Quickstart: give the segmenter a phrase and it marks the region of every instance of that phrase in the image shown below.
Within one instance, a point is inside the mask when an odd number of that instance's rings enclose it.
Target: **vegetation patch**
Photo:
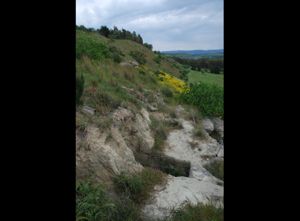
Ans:
[[[203,139],[205,138],[205,132],[203,128],[201,123],[200,123],[196,124],[196,125],[193,132],[196,137]]]
[[[173,97],[173,93],[172,90],[171,90],[167,87],[163,87],[161,90],[162,94],[167,97]]]
[[[76,74],[76,105],[79,105],[81,102],[81,97],[83,93],[84,87],[84,79],[83,75],[80,75],[80,76]]]
[[[95,37],[87,34],[87,33],[82,32],[80,33],[76,33],[76,58],[80,58],[85,55],[92,59],[96,60],[100,60],[109,57],[109,51],[107,46],[102,43]]]
[[[206,169],[214,176],[224,181],[224,160],[216,160],[212,162],[208,164],[207,164],[204,166],[205,168]]]
[[[149,200],[150,195],[152,192],[155,185],[160,184],[164,181],[164,176],[165,176],[161,171],[149,168],[144,168],[141,172],[133,175],[127,175],[123,173],[119,175],[114,178],[114,183],[116,190],[119,194],[124,196],[130,199],[134,202],[138,204],[144,203],[148,198]]]
[[[223,208],[219,208],[215,206],[212,204],[204,204],[198,203],[200,204],[194,205],[188,204],[177,210],[173,211],[171,217],[166,219],[165,221],[223,221],[224,219],[224,210]]]
[[[184,92],[187,88],[187,86],[185,82],[184,81],[177,78],[167,73],[160,71],[157,74],[162,83],[170,87],[175,90],[175,91],[180,93]]]
[[[158,150],[163,150],[164,146],[164,143],[167,137],[167,133],[168,129],[164,122],[163,121],[159,121],[155,118],[151,117],[151,124],[150,126],[154,135],[155,142],[154,143],[153,149]]]
[[[146,64],[147,60],[146,59],[145,54],[139,51],[131,51],[130,54],[131,57],[135,59],[138,63],[142,65],[145,64]]]
[[[214,74],[202,71],[196,71],[192,70],[188,72],[188,82],[191,84],[202,83],[216,85],[223,88],[224,86],[224,75],[220,74]]]
[[[190,89],[186,90],[185,92],[181,94],[181,98],[182,98],[184,102],[194,105],[199,108],[199,109],[203,115],[207,116],[211,116],[222,117],[223,119],[224,111],[224,92],[223,88],[217,87],[219,86],[214,85],[199,83],[198,84],[192,85],[191,85]]]
[[[76,221],[80,221],[84,220],[91,221],[134,221],[132,220],[140,221],[139,212],[137,206],[130,201],[126,199],[114,200],[110,197],[102,185],[94,185],[86,181],[82,181],[76,185]]]

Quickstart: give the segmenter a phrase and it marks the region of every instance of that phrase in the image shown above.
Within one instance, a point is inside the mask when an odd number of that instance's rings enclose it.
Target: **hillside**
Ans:
[[[213,74],[193,71],[162,54],[154,52],[144,45],[128,39],[112,39],[96,33],[77,29],[76,34],[76,180],[76,220],[133,221],[157,221],[194,220],[198,217],[219,221],[223,220],[223,158],[224,154],[223,137],[223,78],[215,79]],[[181,217],[171,209],[177,209]]]

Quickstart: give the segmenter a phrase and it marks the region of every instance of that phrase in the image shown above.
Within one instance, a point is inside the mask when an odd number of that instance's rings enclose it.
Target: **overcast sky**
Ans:
[[[131,31],[135,31],[143,37],[144,41],[152,44],[155,50],[181,50],[204,49],[223,49],[223,0],[76,0],[76,24],[90,27],[99,28],[102,24],[111,28],[116,25],[119,29],[123,28]]]

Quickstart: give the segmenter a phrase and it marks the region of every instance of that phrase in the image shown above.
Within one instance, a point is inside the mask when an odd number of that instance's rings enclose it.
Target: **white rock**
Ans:
[[[134,127],[137,132],[137,136],[142,140],[143,140],[144,144],[142,146],[140,150],[144,151],[145,152],[150,152],[155,142],[151,131],[150,124],[151,120],[150,122],[149,113],[145,110],[141,112],[143,113],[141,114],[136,114],[135,120]]]
[[[168,216],[173,209],[177,209],[185,203],[188,202],[192,204],[202,203],[206,203],[211,200],[222,199],[223,195],[223,187],[206,182],[202,182],[198,180],[193,178],[183,177],[178,177],[168,176],[168,180],[166,186],[162,187],[156,187],[157,190],[154,194],[153,198],[147,202],[145,207],[143,208],[142,212],[145,218],[153,220],[161,220]]]
[[[114,123],[119,125],[120,123],[124,123],[129,120],[133,118],[134,116],[134,114],[129,110],[125,108],[121,107],[120,107],[115,111],[114,112],[112,116]]]
[[[214,125],[214,127],[216,131],[220,136],[222,139],[224,136],[224,121],[222,119],[218,118],[213,118],[212,121]]]
[[[93,115],[95,114],[95,109],[88,106],[83,106],[82,111],[88,114]]]
[[[214,131],[214,125],[212,121],[210,119],[206,118],[202,120],[202,125],[203,129],[209,133],[209,134]]]
[[[86,142],[89,148],[86,150],[76,149],[76,165],[78,169],[82,168],[86,168],[90,171],[102,173],[117,174],[124,172],[130,173],[142,170],[143,167],[136,161],[132,151],[126,144],[122,136],[117,128],[111,128],[111,135],[114,141],[115,142],[106,142],[108,134],[106,133],[101,133],[99,129],[95,127],[88,127],[86,135]]]

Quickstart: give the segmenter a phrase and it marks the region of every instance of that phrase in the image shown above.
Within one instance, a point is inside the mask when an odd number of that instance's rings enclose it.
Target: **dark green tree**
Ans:
[[[110,31],[108,27],[106,26],[101,26],[100,30],[99,31],[100,34],[106,37],[108,37],[110,33]]]

